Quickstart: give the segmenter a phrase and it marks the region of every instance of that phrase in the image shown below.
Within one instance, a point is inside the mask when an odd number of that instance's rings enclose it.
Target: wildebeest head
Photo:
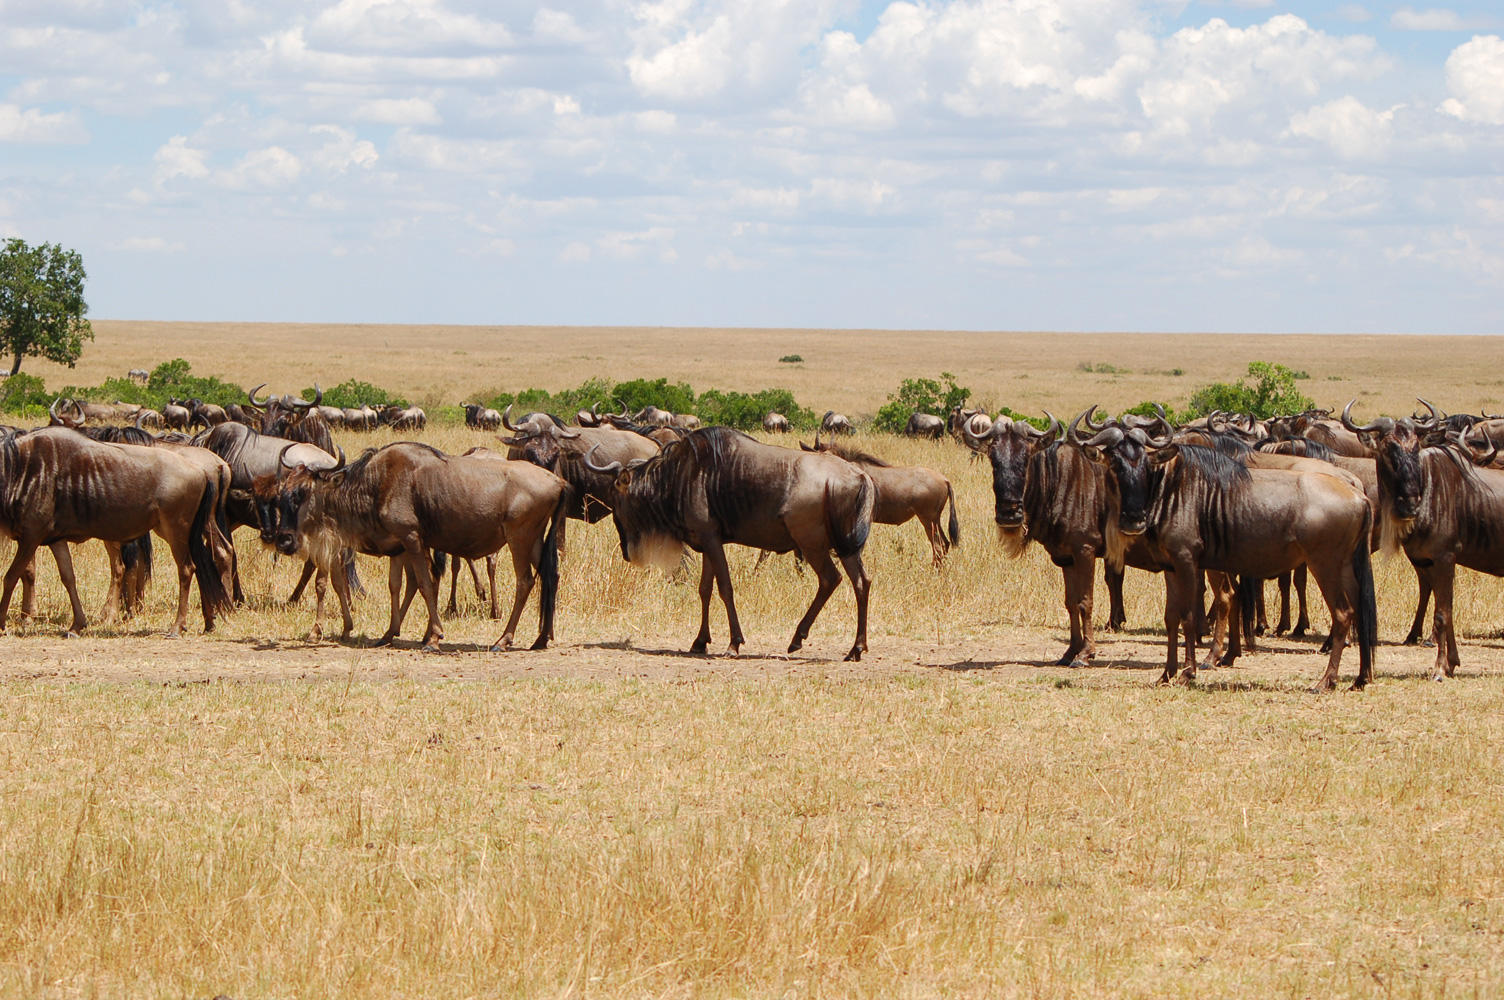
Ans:
[[[1423,446],[1419,431],[1434,429],[1440,415],[1430,404],[1419,400],[1432,411],[1429,417],[1396,419],[1382,416],[1367,425],[1356,425],[1351,416],[1355,398],[1344,408],[1341,419],[1344,426],[1357,435],[1362,443],[1375,457],[1376,469],[1388,506],[1387,515],[1399,522],[1412,522],[1417,515],[1424,492],[1424,477],[1420,460],[1420,452]]]
[[[345,454],[339,450],[338,463],[332,468],[318,471],[301,464],[289,470],[284,460],[290,445],[279,455],[279,467],[287,471],[284,477],[269,475],[257,477],[253,482],[253,500],[260,525],[261,541],[274,546],[283,555],[305,554],[312,556],[310,549],[326,541],[308,532],[306,527],[318,519],[324,487],[339,486],[347,475]]]
[[[683,558],[684,545],[681,509],[682,489],[692,475],[695,455],[682,440],[666,443],[660,453],[650,458],[633,460],[625,466],[618,461],[598,466],[593,460],[594,447],[581,458],[592,472],[615,476],[613,514],[623,558],[637,566],[657,566],[668,574],[677,570]]]
[[[1125,536],[1141,535],[1147,530],[1154,469],[1174,459],[1179,447],[1172,442],[1172,430],[1163,418],[1157,418],[1149,427],[1138,426],[1126,428],[1113,419],[1098,425],[1090,420],[1096,408],[1095,404],[1075,418],[1070,426],[1069,439],[1083,449],[1089,459],[1105,466],[1109,491],[1116,495],[1118,510],[1118,531]],[[1079,428],[1083,420],[1094,434],[1089,440],[1083,436]],[[1162,429],[1161,435],[1151,435],[1150,426]]]
[[[1007,542],[1009,535],[1018,536],[1025,530],[1025,496],[1030,458],[1058,442],[1062,429],[1059,421],[1046,410],[1050,422],[1047,430],[1040,431],[1027,422],[1001,415],[981,434],[975,434],[969,421],[960,426],[961,433],[968,446],[980,454],[986,454],[992,466],[995,503],[995,519]]]

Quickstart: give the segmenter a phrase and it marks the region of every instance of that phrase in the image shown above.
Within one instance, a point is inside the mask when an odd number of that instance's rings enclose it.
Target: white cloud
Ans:
[[[1455,49],[1447,59],[1445,71],[1448,88],[1453,96],[1442,104],[1442,111],[1461,119],[1504,125],[1504,39],[1494,35],[1476,37]]]
[[[196,179],[206,177],[210,172],[207,162],[208,156],[207,151],[190,147],[186,136],[178,135],[171,138],[155,152],[154,157],[156,181],[160,184],[177,177]]]
[[[35,108],[24,109],[14,104],[0,103],[0,142],[22,143],[44,145],[86,143],[89,136],[72,112],[44,113]]]
[[[625,260],[637,260],[650,253],[667,263],[676,259],[677,255],[672,245],[675,234],[674,229],[666,227],[652,227],[639,232],[608,232],[597,239],[597,246],[609,257]]]
[[[379,98],[360,102],[352,109],[351,118],[356,121],[398,125],[434,125],[442,123],[441,116],[432,102],[422,98]]]
[[[302,161],[294,154],[279,146],[272,146],[249,152],[233,167],[219,176],[220,183],[229,188],[240,190],[262,190],[286,188],[300,177],[304,169]]]
[[[1450,9],[1440,8],[1428,8],[1418,11],[1409,7],[1401,7],[1391,15],[1390,25],[1398,30],[1419,31],[1465,31],[1488,26],[1488,21],[1480,18],[1465,18]]]
[[[115,244],[116,249],[137,252],[153,253],[170,252],[181,252],[187,249],[183,242],[170,242],[161,237],[132,237]]]
[[[1324,142],[1343,158],[1352,159],[1379,155],[1387,150],[1392,139],[1394,115],[1401,105],[1376,113],[1351,95],[1317,106],[1292,117],[1289,128],[1292,133]]]

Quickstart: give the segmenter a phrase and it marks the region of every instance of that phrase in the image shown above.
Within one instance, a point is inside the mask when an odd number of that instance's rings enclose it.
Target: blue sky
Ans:
[[[463,0],[0,0],[0,235],[61,242],[84,253],[96,318],[1005,329],[1502,333],[1504,322],[1504,14],[1479,6],[1129,0],[967,0],[876,3],[845,0],[585,0],[567,5]]]

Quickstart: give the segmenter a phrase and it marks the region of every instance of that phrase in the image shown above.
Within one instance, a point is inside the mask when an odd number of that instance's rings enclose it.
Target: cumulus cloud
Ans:
[[[1393,135],[1393,119],[1400,106],[1376,113],[1354,97],[1345,96],[1296,115],[1290,121],[1291,133],[1324,142],[1343,158],[1352,159],[1379,155],[1388,149]]]
[[[0,103],[0,142],[23,143],[44,145],[85,143],[89,137],[75,115],[69,112],[44,113],[35,108],[22,108],[13,104]]]
[[[1465,31],[1489,26],[1487,18],[1466,18],[1449,9],[1441,8],[1428,8],[1418,11],[1409,7],[1401,7],[1392,14],[1390,20],[1391,26],[1399,30],[1416,31]]]
[[[1455,49],[1448,58],[1445,67],[1446,82],[1452,96],[1442,104],[1442,111],[1461,119],[1496,124],[1504,124],[1504,39],[1494,35],[1476,37]]]

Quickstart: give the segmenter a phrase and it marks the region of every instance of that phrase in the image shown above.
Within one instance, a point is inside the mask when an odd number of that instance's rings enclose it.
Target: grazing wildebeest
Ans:
[[[150,377],[150,373],[144,369],[136,368],[128,371],[127,378],[130,381],[140,385],[144,385],[148,384]]]
[[[1118,560],[1129,542],[1142,540],[1165,569],[1167,654],[1162,683],[1177,679],[1177,631],[1185,632],[1185,651],[1181,683],[1192,682],[1197,667],[1195,614],[1200,602],[1200,570],[1215,570],[1252,581],[1273,578],[1305,562],[1326,600],[1333,620],[1332,651],[1316,690],[1330,690],[1335,685],[1343,649],[1356,628],[1361,662],[1354,688],[1364,687],[1371,678],[1377,623],[1369,545],[1374,513],[1362,491],[1329,474],[1251,468],[1210,448],[1173,443],[1167,424],[1162,435],[1151,435],[1142,428],[1107,427],[1085,440],[1077,426],[1095,410],[1092,406],[1072,423],[1070,438],[1105,468],[1113,515],[1108,522],[1109,557]],[[1244,613],[1251,610],[1253,592],[1245,587]]]
[[[186,626],[189,588],[197,575],[206,632],[213,629],[215,615],[229,611],[229,600],[214,562],[216,486],[196,463],[165,449],[99,443],[68,428],[49,427],[0,439],[0,532],[16,541],[17,549],[0,595],[0,631],[3,627],[14,586],[40,545],[52,550],[72,607],[71,633],[86,626],[67,543],[97,538],[116,545],[111,549],[112,564],[119,559],[118,546],[153,530],[168,543],[179,572],[179,612],[167,635],[179,637]],[[125,575],[123,566],[112,565],[112,586]]]
[[[1386,549],[1400,548],[1430,588],[1435,600],[1432,638],[1436,645],[1435,680],[1451,677],[1460,662],[1453,620],[1453,591],[1456,568],[1462,566],[1496,576],[1504,576],[1504,471],[1483,467],[1497,455],[1491,442],[1486,453],[1478,454],[1459,430],[1440,445],[1426,443],[1420,434],[1436,427],[1438,417],[1392,419],[1385,416],[1360,426],[1350,418],[1355,399],[1343,411],[1341,423],[1369,448],[1375,459],[1380,492],[1383,544]]]
[[[925,436],[937,439],[944,437],[946,430],[946,420],[941,417],[916,411],[912,413],[903,431],[906,436],[915,437]]]
[[[701,425],[700,419],[696,414],[674,414],[670,422],[672,427],[684,430],[691,430],[698,429]]]
[[[635,423],[649,425],[668,426],[673,423],[675,415],[671,412],[660,408],[654,405],[648,405],[631,418]]]
[[[823,417],[820,426],[821,431],[828,434],[836,434],[840,433],[849,434],[854,433],[854,427],[848,418],[843,414],[839,414],[828,410]]]
[[[461,407],[465,410],[465,420],[466,426],[475,429],[493,431],[501,428],[501,415],[495,410],[478,403],[462,403]]]
[[[169,430],[180,431],[187,431],[192,417],[191,411],[174,397],[163,409],[164,422]]]
[[[802,450],[830,454],[857,465],[872,478],[875,490],[872,518],[873,523],[900,525],[918,517],[931,544],[933,563],[938,569],[952,545],[960,545],[960,531],[951,482],[935,471],[922,467],[894,466],[872,454],[820,439],[817,431],[814,447],[801,443]],[[943,518],[947,503],[950,508],[947,536]]]
[[[390,427],[395,431],[404,431],[421,430],[426,427],[426,413],[418,406],[403,407],[393,405],[382,408],[379,412],[379,423]]]
[[[717,587],[727,610],[731,655],[736,655],[745,641],[736,612],[724,546],[729,542],[777,552],[798,551],[819,577],[819,588],[787,648],[791,654],[801,648],[816,617],[842,579],[830,555],[833,550],[848,574],[857,600],[857,633],[846,660],[856,662],[867,648],[866,624],[870,581],[861,558],[871,526],[874,491],[871,477],[856,466],[829,455],[799,452],[763,444],[728,427],[703,428],[665,446],[658,455],[625,466],[620,461],[597,465],[588,452],[583,461],[597,473],[615,476],[614,517],[624,559],[637,564],[677,565],[685,545],[703,554],[699,591],[702,607],[701,627],[690,651],[704,654],[710,641],[709,604]]]
[[[194,398],[185,402],[191,414],[188,427],[200,426],[209,429],[230,420],[228,414],[223,407]]]
[[[438,589],[429,555],[432,550],[471,560],[510,549],[517,583],[513,609],[504,632],[491,649],[508,649],[536,577],[541,584],[539,635],[532,648],[544,649],[552,635],[558,580],[557,532],[566,512],[568,487],[562,479],[529,463],[448,456],[428,445],[399,442],[366,452],[357,462],[327,470],[294,469],[282,481],[264,480],[257,485],[263,495],[275,497],[278,521],[277,546],[284,554],[303,553],[325,570],[336,570],[344,548],[390,558],[391,623],[379,644],[389,644],[400,632],[403,605],[401,593],[404,571],[411,573],[428,606],[429,621],[423,648],[436,651],[443,636],[438,610]],[[353,626],[343,574],[332,575],[343,613],[343,635],[347,638]]]
[[[764,431],[771,433],[788,433],[790,429],[790,422],[784,414],[771,410],[763,419],[762,424]]]

